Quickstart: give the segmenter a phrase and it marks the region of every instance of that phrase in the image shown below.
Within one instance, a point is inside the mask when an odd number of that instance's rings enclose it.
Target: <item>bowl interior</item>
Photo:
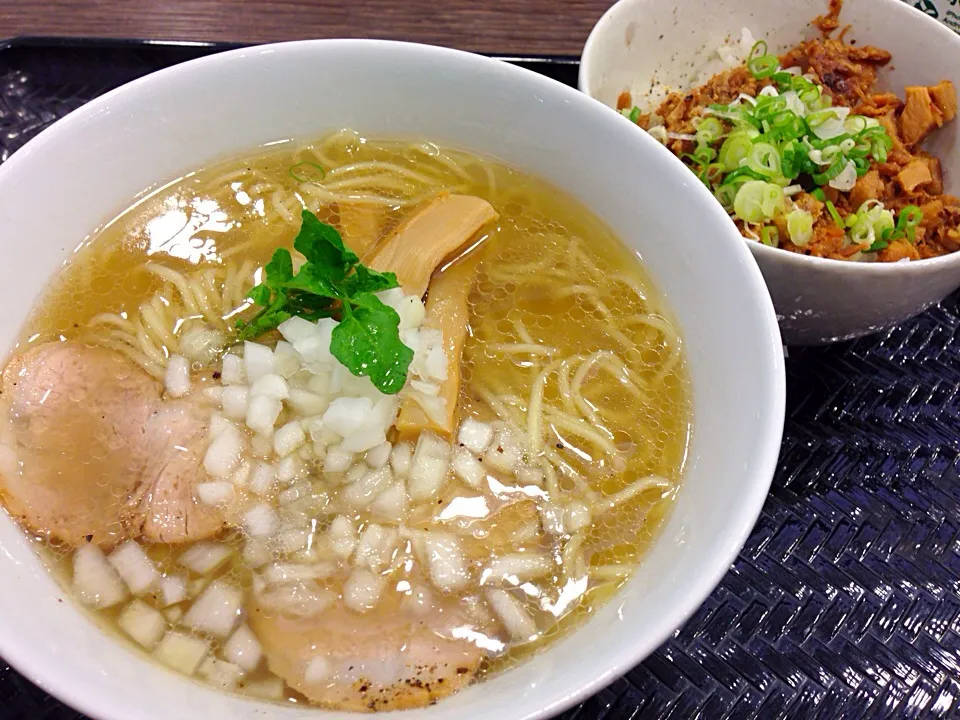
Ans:
[[[706,4],[689,0],[663,3],[652,0],[621,0],[598,22],[585,47],[580,74],[580,89],[613,108],[620,93],[628,90],[639,107],[655,108],[667,93],[699,85],[720,44],[740,38],[742,28],[748,28],[756,39],[766,39],[771,52],[781,52],[818,32],[808,25],[815,15],[826,11],[826,0],[809,3],[773,3],[762,0],[720,0]],[[760,265],[780,318],[784,340],[789,344],[819,343],[859,336],[913,316],[960,286],[960,253],[906,264],[851,263],[797,255],[753,243],[747,243]],[[872,44],[890,51],[894,60],[880,72],[879,88],[903,96],[905,86],[934,84],[948,78],[960,89],[960,36],[900,0],[845,0],[840,22],[852,26],[846,37],[862,45]],[[923,147],[941,159],[946,192],[955,195],[960,191],[960,123],[956,120],[929,136]]]
[[[343,126],[369,134],[420,137],[489,155],[548,179],[586,204],[638,252],[669,301],[681,325],[694,386],[695,430],[683,487],[672,517],[632,583],[581,630],[521,667],[412,716],[469,718],[546,716],[595,691],[654,649],[699,604],[728,568],[757,517],[772,477],[782,429],[784,398],[783,360],[774,314],[756,266],[719,207],[669,153],[618,116],[568,88],[505,64],[438,48],[374,41],[314,41],[240,50],[189,63],[136,82],[85,107],[17,152],[0,170],[0,267],[14,268],[7,294],[19,300],[0,320],[0,348],[10,348],[36,297],[85,236],[142,191],[217,159],[286,138],[310,138]],[[275,707],[214,693],[154,665],[102,633],[56,588],[11,520],[0,516],[0,576],[7,591],[0,594],[0,654],[37,683],[92,716],[104,720],[230,717],[243,720],[261,717],[316,717],[318,710]],[[718,240],[703,247],[696,241],[706,231]]]
[[[814,16],[827,10],[826,0],[809,3],[772,3],[761,0],[720,0],[706,4],[692,0],[680,0],[666,4],[650,0],[622,0],[598,23],[585,48],[580,83],[582,91],[614,108],[619,92],[629,90],[637,106],[653,107],[670,92],[690,88],[701,82],[700,75],[720,45],[739,38],[742,28],[748,28],[757,40],[766,40],[771,52],[780,53],[819,32],[808,25]],[[852,25],[845,39],[890,50],[894,60],[881,72],[878,87],[902,96],[906,85],[931,85],[948,78],[960,86],[960,36],[900,0],[845,0],[840,18],[841,25]],[[924,146],[945,161],[945,173],[954,184],[960,172],[957,132],[944,131],[932,134]]]

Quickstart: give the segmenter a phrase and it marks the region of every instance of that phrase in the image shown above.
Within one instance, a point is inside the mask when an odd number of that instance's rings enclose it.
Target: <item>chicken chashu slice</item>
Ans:
[[[430,619],[399,611],[374,617],[358,615],[341,606],[332,607],[311,618],[285,617],[262,607],[254,600],[248,608],[248,623],[260,642],[271,671],[285,680],[287,684],[315,702],[332,709],[357,711],[396,710],[427,706],[461,689],[473,679],[486,653],[468,640],[452,639],[447,631],[442,632],[430,626]],[[324,659],[327,671],[323,679],[307,683],[306,672],[312,659],[318,656]],[[449,612],[441,614],[450,625]]]
[[[215,512],[194,502],[193,487],[203,477],[202,458],[207,427],[206,414],[189,400],[164,401],[159,384],[125,356],[112,350],[68,342],[42,344],[13,359],[4,371],[0,391],[0,488],[8,510],[32,531],[74,546],[90,541],[107,548],[131,537],[156,542],[187,542],[215,534],[224,524]]]

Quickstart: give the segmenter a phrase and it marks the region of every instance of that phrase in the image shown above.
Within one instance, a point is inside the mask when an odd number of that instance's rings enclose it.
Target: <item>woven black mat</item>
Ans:
[[[956,295],[923,315],[880,335],[826,348],[794,349],[787,360],[787,421],[778,471],[762,516],[735,565],[692,619],[650,658],[608,688],[563,716],[563,720],[618,720],[702,718],[907,718],[960,716],[960,328],[960,296]],[[108,89],[153,70],[221,49],[129,43],[17,41],[0,48],[0,162],[46,125]],[[0,720],[83,720],[79,716],[0,663]],[[569,84],[576,84],[576,63],[569,59],[529,58],[519,62]]]

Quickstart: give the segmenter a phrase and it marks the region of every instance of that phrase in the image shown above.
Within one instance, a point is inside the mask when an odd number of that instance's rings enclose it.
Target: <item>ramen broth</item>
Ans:
[[[356,703],[309,691],[259,633],[268,621],[250,614],[292,616],[290,627],[308,627],[312,615],[340,614],[360,632],[403,617],[428,618],[435,634],[479,648],[464,681],[471,682],[510,666],[577,625],[612,596],[641,562],[676,497],[691,430],[691,396],[680,339],[669,311],[638,259],[587,209],[541,180],[494,161],[424,142],[372,140],[344,130],[307,145],[289,143],[201,169],[146,195],[89,239],[72,257],[32,314],[16,352],[22,354],[45,343],[70,341],[112,349],[166,385],[170,402],[170,357],[192,356],[186,401],[198,403],[214,424],[231,421],[246,445],[238,470],[225,481],[212,481],[201,465],[197,488],[223,516],[224,527],[207,540],[175,544],[135,539],[157,574],[95,614],[120,637],[153,636],[131,646],[223,690],[280,701],[376,710],[393,708],[381,696],[369,697],[362,676],[354,684]],[[227,365],[250,351],[232,340],[236,322],[253,314],[245,294],[264,277],[264,266],[278,247],[291,247],[305,208],[337,229],[360,257],[441,192],[487,200],[498,215],[430,280],[469,262],[466,324],[456,405],[457,427],[438,452],[446,464],[441,487],[417,500],[413,490],[419,437],[390,428],[386,443],[361,452],[336,454],[339,440],[286,400],[272,437],[304,427],[302,443],[285,457],[258,442],[241,415],[225,420],[227,397],[255,384],[229,382]],[[223,633],[189,619],[212,586],[238,595],[241,616]],[[33,527],[41,553],[67,589],[73,587],[74,548]],[[290,370],[289,385],[309,376],[313,401],[373,392],[367,387],[318,388],[305,363]],[[389,475],[389,491],[404,499],[390,504],[381,485],[368,504],[350,501],[350,488],[381,471]],[[315,683],[333,670],[298,651],[297,671]],[[267,656],[244,668],[240,632],[251,632]],[[169,634],[202,641],[185,663],[167,641]],[[433,562],[452,548],[451,562],[463,576],[449,580]],[[251,490],[260,466],[275,474],[269,489]],[[255,340],[280,355],[281,334],[273,331]],[[363,543],[379,548],[379,561],[358,560]],[[446,693],[428,690],[402,706],[434,701]],[[162,618],[151,631],[137,624],[140,617]],[[67,435],[79,431],[68,422],[47,432]],[[434,391],[422,375],[424,408]],[[322,644],[311,651],[325,658]]]

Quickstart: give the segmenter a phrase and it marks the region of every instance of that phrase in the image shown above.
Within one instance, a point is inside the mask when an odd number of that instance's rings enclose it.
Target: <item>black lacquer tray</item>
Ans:
[[[787,420],[778,470],[764,512],[739,558],[716,590],[682,629],[642,664],[585,703],[563,715],[563,720],[635,720],[651,718],[885,718],[960,717],[960,295],[955,295],[923,315],[879,335],[828,347],[791,350],[787,363]],[[219,51],[230,46],[126,41],[23,39],[0,44],[0,163],[47,125],[105,91],[157,69]],[[0,662],[0,720],[76,720],[82,718]],[[504,58],[575,86],[576,58]]]

